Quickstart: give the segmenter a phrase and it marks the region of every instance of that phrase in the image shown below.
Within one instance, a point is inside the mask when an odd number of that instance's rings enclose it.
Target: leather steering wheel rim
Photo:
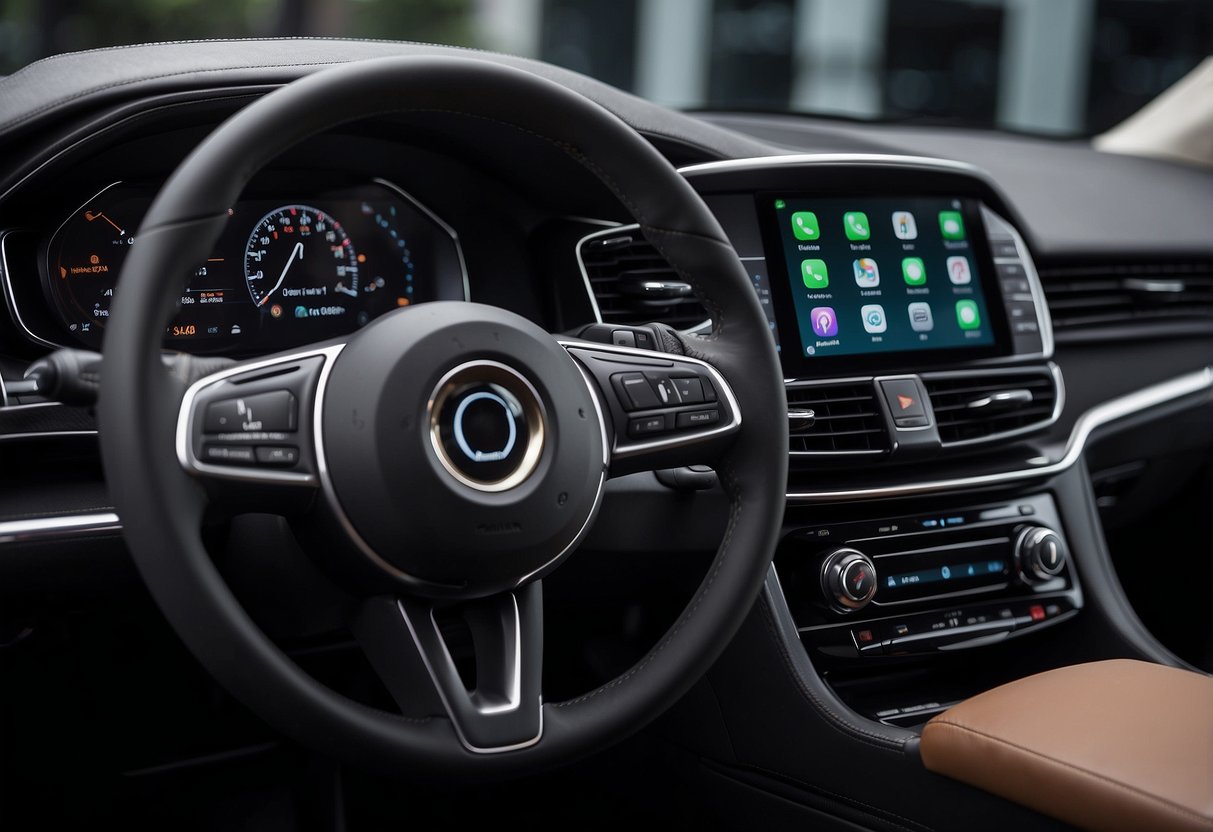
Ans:
[[[257,100],[223,123],[180,165],[155,198],[124,268],[104,341],[103,384],[99,403],[100,437],[107,480],[135,563],[159,607],[192,652],[226,689],[284,734],[345,760],[383,772],[516,773],[563,762],[628,735],[670,706],[706,671],[738,629],[762,587],[778,536],[786,487],[787,446],[783,382],[767,322],[743,267],[714,217],[694,190],[644,138],[598,104],[551,81],[483,60],[445,57],[401,57],[359,62],[317,72]],[[476,754],[457,742],[449,720],[431,717],[413,719],[357,704],[307,675],[256,626],[219,575],[198,533],[207,498],[197,482],[180,466],[174,453],[175,427],[187,380],[161,363],[161,337],[188,275],[181,265],[204,260],[227,221],[227,211],[256,172],[291,146],[324,130],[377,115],[440,112],[509,126],[560,149],[595,174],[634,216],[646,236],[693,287],[715,324],[709,336],[682,338],[685,353],[712,364],[731,385],[742,415],[741,426],[717,468],[730,503],[727,531],[705,577],[681,616],[650,652],[620,677],[570,701],[542,704],[543,734],[532,746],[496,754]]]

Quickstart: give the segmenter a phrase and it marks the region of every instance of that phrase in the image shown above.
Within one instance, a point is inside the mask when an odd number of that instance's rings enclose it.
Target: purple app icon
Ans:
[[[811,311],[811,322],[813,330],[819,337],[831,337],[838,334],[838,325],[835,311],[830,307],[814,307]]]

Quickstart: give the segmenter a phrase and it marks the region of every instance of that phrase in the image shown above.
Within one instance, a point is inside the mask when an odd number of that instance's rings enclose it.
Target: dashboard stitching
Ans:
[[[684,625],[692,619],[714,583],[726,559],[733,534],[735,532],[743,501],[731,468],[724,466],[720,472],[721,483],[734,498],[728,524],[721,545],[720,554],[716,559],[712,571],[698,589],[690,606],[656,646],[638,663],[623,675],[600,687],[593,691],[573,699],[553,704],[557,708],[572,706],[586,702],[626,682],[644,670],[667,647]]]
[[[762,603],[764,623],[773,638],[784,661],[784,666],[802,694],[810,701],[815,711],[825,719],[826,723],[848,737],[871,747],[890,752],[901,753],[904,747],[904,742],[868,730],[852,724],[834,713],[829,704],[820,699],[802,680],[778,629],[769,605],[764,599]]]

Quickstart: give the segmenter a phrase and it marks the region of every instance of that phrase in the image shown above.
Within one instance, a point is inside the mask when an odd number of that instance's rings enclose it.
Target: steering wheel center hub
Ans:
[[[505,491],[523,484],[537,468],[544,446],[546,416],[535,387],[519,372],[497,361],[477,360],[459,365],[442,378],[430,396],[428,410],[431,443],[441,465],[457,481],[473,489],[488,492]]]
[[[511,587],[556,565],[587,529],[600,501],[607,459],[605,429],[594,392],[572,358],[549,334],[525,319],[501,309],[466,303],[431,303],[383,316],[352,338],[331,367],[318,406],[318,453],[323,461],[322,482],[329,505],[358,551],[354,556],[412,588],[447,595],[478,595]]]

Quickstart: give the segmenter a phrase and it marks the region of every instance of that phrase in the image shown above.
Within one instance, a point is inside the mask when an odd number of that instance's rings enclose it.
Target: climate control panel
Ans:
[[[985,645],[1040,628],[1076,614],[1083,602],[1055,505],[1047,494],[933,514],[853,521],[793,529],[784,539],[776,556],[776,569],[804,643],[830,656],[847,657],[919,654]]]

